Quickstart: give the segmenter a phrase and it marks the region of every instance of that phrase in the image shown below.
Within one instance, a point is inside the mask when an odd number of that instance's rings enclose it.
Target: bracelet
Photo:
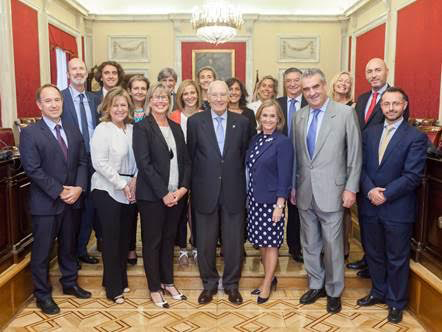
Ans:
[[[282,205],[274,204],[273,207],[276,208],[284,209],[285,205]]]

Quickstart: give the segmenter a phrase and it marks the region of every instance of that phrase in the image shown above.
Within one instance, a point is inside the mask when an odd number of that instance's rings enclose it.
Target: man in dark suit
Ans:
[[[77,58],[72,58],[68,64],[68,75],[70,82],[69,87],[62,91],[64,101],[63,106],[62,121],[66,124],[70,124],[80,130],[84,142],[88,163],[88,185],[85,191],[84,204],[79,232],[77,242],[77,248],[76,253],[79,261],[90,264],[98,264],[98,259],[88,254],[87,250],[87,246],[93,226],[94,226],[98,248],[101,240],[101,232],[99,228],[99,223],[95,219],[95,211],[90,193],[90,180],[94,171],[92,165],[90,155],[90,140],[92,136],[98,120],[97,109],[94,96],[92,93],[85,91],[85,85],[87,77],[87,70],[84,62]]]
[[[291,131],[292,120],[295,113],[303,107],[307,105],[307,102],[303,96],[302,93],[301,81],[302,71],[297,68],[292,67],[285,70],[283,77],[286,96],[277,98],[277,100],[281,107],[285,118],[285,124],[282,132],[287,136]],[[303,263],[303,258],[300,237],[300,224],[299,213],[296,205],[291,204],[290,199],[287,202],[288,213],[287,226],[287,243],[291,257],[296,261]]]
[[[75,245],[75,236],[78,226],[81,204],[81,195],[87,185],[87,164],[83,140],[78,130],[73,126],[63,123],[61,118],[63,98],[57,87],[47,84],[38,89],[36,95],[36,102],[42,113],[42,119],[21,131],[20,140],[21,161],[27,176],[31,179],[30,198],[30,212],[32,216],[33,245],[31,255],[31,270],[37,306],[46,314],[56,314],[61,310],[53,300],[51,294],[51,286],[49,282],[49,257],[54,239],[58,238],[58,262],[62,276],[60,280],[65,294],[73,295],[79,298],[88,298],[92,295],[78,286],[77,281],[77,267],[74,253]]]
[[[372,289],[367,296],[357,301],[359,306],[368,306],[380,303],[386,303],[389,308],[388,321],[398,324],[402,318],[402,311],[407,303],[408,289],[410,241],[416,216],[416,190],[421,182],[425,164],[428,140],[424,133],[409,125],[403,116],[408,103],[408,96],[399,88],[389,87],[382,96],[381,103],[381,108],[385,118],[384,122],[366,129],[363,134],[363,162],[360,189],[361,194],[358,198],[359,214],[360,222],[363,226],[364,230],[363,234],[367,261],[372,281]]]
[[[216,266],[216,247],[219,229],[219,223],[221,223],[222,242],[225,264],[223,278],[223,284],[224,290],[228,295],[230,302],[237,304],[243,303],[238,288],[243,257],[244,227],[244,216],[246,192],[244,160],[248,144],[249,132],[249,124],[247,118],[238,114],[226,111],[229,99],[229,89],[224,81],[215,81],[210,84],[208,91],[208,98],[211,110],[198,113],[189,118],[187,132],[187,142],[192,162],[192,202],[195,213],[197,234],[204,234],[197,237],[198,261],[200,273],[204,288],[198,299],[200,304],[209,303],[217,292],[219,276]]]
[[[99,83],[102,88],[97,92],[95,94],[95,102],[97,106],[100,105],[103,99],[106,95],[108,91],[112,88],[120,85],[124,77],[124,71],[122,67],[118,62],[112,61],[106,61],[102,62],[95,73],[95,80]]]

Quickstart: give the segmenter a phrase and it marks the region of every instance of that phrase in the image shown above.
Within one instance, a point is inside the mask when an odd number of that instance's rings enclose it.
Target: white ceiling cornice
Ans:
[[[64,2],[84,16],[88,17],[89,12],[87,9],[76,0],[64,0]]]

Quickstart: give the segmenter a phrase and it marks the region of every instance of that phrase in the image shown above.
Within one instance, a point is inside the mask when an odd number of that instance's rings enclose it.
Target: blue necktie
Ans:
[[[314,109],[313,112],[313,118],[310,124],[307,135],[307,146],[310,159],[312,159],[315,150],[316,136],[318,121],[318,116],[321,111],[320,109]]]
[[[224,118],[220,116],[218,116],[214,119],[217,121],[216,134],[217,140],[221,155],[223,154],[224,142],[224,129],[222,121],[223,123]]]
[[[79,95],[80,101],[80,105],[79,103],[80,108],[81,124],[81,130],[84,141],[85,147],[86,152],[89,153],[90,151],[90,140],[87,119],[85,107],[83,101],[84,96],[85,95],[81,94]]]
[[[288,132],[288,136],[291,137],[292,137],[291,127],[292,125],[292,118],[294,114],[296,111],[296,104],[297,100],[293,98],[293,99],[290,100],[290,104],[287,118],[288,124],[287,122]]]

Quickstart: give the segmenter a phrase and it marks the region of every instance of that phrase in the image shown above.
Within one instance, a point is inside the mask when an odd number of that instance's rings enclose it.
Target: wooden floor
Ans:
[[[281,248],[281,255],[277,272],[279,283],[277,291],[273,293],[269,302],[263,305],[257,305],[255,296],[250,295],[250,291],[258,285],[263,274],[258,251],[254,250],[250,245],[246,245],[247,256],[244,265],[240,289],[245,302],[240,306],[232,305],[221,289],[215,297],[213,302],[207,305],[199,305],[197,299],[201,289],[201,284],[198,274],[198,269],[192,259],[188,267],[175,266],[175,282],[188,297],[188,301],[176,301],[167,296],[171,309],[159,309],[149,299],[141,257],[136,266],[128,268],[130,292],[126,296],[126,303],[118,305],[106,299],[104,291],[101,286],[101,264],[95,265],[84,264],[79,273],[79,282],[81,286],[91,291],[93,295],[91,299],[81,300],[62,294],[58,281],[59,274],[57,265],[51,269],[51,278],[54,288],[53,297],[61,309],[60,315],[46,316],[36,307],[34,299],[30,299],[23,310],[10,323],[4,331],[162,331],[334,331],[425,331],[412,315],[406,311],[401,324],[392,324],[387,322],[387,307],[383,305],[363,308],[356,305],[356,300],[366,295],[370,287],[370,282],[356,277],[354,271],[346,270],[346,288],[342,297],[343,309],[341,313],[333,315],[328,314],[325,308],[326,300],[322,299],[311,305],[300,305],[299,299],[306,289],[306,276],[302,265],[288,258],[286,247]],[[361,250],[356,241],[352,245],[350,260],[361,257]],[[93,246],[90,251],[94,255],[100,256]],[[222,268],[223,258],[218,256],[219,267]],[[136,251],[141,255],[139,246]]]

